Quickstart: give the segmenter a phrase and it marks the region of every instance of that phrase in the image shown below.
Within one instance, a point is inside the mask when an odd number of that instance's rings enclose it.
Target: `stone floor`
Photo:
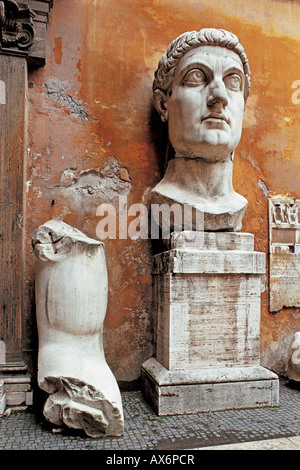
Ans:
[[[293,385],[287,381],[281,381],[280,388],[280,406],[273,408],[263,408],[202,413],[191,415],[157,417],[139,391],[122,393],[125,423],[125,431],[123,437],[96,439],[90,438],[77,431],[67,430],[60,432],[53,432],[52,426],[48,423],[33,409],[21,412],[13,412],[8,416],[0,417],[0,450],[134,450],[163,450],[167,451],[210,448],[214,446],[271,440],[300,436],[300,388]]]

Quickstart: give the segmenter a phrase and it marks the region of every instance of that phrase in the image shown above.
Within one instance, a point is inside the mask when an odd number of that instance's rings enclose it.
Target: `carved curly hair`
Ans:
[[[209,28],[205,28],[198,31],[186,32],[171,42],[167,50],[167,53],[163,55],[158,64],[153,83],[153,93],[157,89],[167,92],[173,80],[178,62],[186,52],[195,47],[208,45],[225,47],[235,52],[239,55],[243,65],[245,76],[245,83],[244,98],[246,102],[250,92],[250,69],[247,57],[242,46],[239,42],[238,38],[232,33],[222,29]]]

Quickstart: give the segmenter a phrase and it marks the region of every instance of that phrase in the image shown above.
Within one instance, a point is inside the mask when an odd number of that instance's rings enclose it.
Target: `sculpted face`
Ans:
[[[166,94],[160,92],[164,97],[160,97],[160,101],[162,119],[168,120],[169,132],[169,139],[176,152],[176,156],[195,158],[199,157],[211,161],[219,161],[230,156],[237,146],[241,137],[244,108],[244,94],[245,78],[242,63],[237,53],[224,47],[207,45],[197,47],[188,51],[180,60],[177,66],[174,79],[171,87]]]

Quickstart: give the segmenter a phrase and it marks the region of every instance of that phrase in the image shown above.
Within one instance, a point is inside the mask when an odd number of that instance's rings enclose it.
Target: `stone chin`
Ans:
[[[173,137],[170,133],[169,139],[176,153],[176,157],[193,158],[193,159],[198,158],[209,162],[229,160],[232,159],[233,154],[240,140],[241,135],[235,135],[234,141],[224,130],[218,129],[209,129],[203,136],[199,137],[197,136],[193,136],[183,142],[178,142],[175,135]]]

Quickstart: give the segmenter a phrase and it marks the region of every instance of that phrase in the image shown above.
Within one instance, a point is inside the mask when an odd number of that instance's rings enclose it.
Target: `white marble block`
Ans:
[[[155,256],[153,262],[156,357],[143,364],[142,371],[145,392],[159,414],[180,413],[272,405],[278,404],[278,379],[276,375],[260,366],[260,275],[265,271],[265,255],[254,251],[254,237],[250,234],[222,232],[178,232],[171,235],[170,250]]]
[[[6,406],[6,395],[4,389],[4,380],[2,379],[0,379],[0,416],[4,413]]]
[[[294,381],[296,382],[300,382],[300,332],[296,332],[293,337],[288,353],[286,368],[287,375],[289,379]]]
[[[120,392],[114,376],[106,362],[103,347],[103,324],[106,313],[108,285],[105,251],[103,243],[90,239],[76,229],[60,221],[52,220],[38,228],[34,234],[32,241],[37,260],[36,265],[36,307],[39,341],[38,366],[38,384],[49,396],[44,407],[44,416],[51,422],[59,426],[65,425],[70,428],[83,429],[90,437],[115,436],[122,435],[124,425],[122,405]]]

